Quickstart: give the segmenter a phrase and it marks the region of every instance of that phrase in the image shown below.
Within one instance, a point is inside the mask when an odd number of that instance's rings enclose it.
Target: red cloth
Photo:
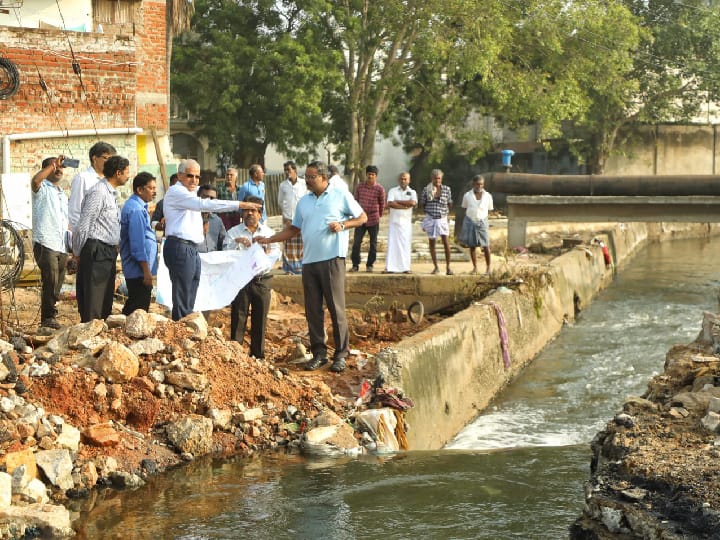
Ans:
[[[386,195],[383,186],[377,183],[373,185],[369,185],[365,182],[357,186],[355,193],[355,198],[366,213],[368,218],[364,226],[369,227],[376,225],[380,222],[380,218],[384,211],[386,199]]]

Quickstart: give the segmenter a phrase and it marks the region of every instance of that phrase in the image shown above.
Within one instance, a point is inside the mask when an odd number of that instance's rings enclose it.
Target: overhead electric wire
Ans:
[[[72,57],[72,65],[73,71],[78,77],[82,92],[82,95],[88,108],[88,109],[96,136],[99,136],[95,120],[93,109],[88,99],[87,94],[88,94],[82,79],[82,69],[76,57],[71,43],[69,37],[64,17],[58,0],[55,1],[60,15],[66,37]]]

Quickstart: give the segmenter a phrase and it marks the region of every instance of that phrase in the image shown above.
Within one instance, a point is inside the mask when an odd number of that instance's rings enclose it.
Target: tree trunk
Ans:
[[[268,144],[265,142],[256,142],[255,144],[247,145],[243,148],[237,149],[233,156],[236,166],[240,168],[248,168],[254,164],[259,164],[265,167],[265,155]]]

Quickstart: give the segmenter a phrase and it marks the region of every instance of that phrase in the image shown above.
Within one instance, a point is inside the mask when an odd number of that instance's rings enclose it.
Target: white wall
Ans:
[[[39,28],[41,21],[59,28],[64,28],[56,0],[24,0],[22,7],[11,9],[9,14],[0,14],[0,25],[14,27]],[[78,31],[92,31],[92,5],[91,0],[60,0],[59,2],[66,29]]]

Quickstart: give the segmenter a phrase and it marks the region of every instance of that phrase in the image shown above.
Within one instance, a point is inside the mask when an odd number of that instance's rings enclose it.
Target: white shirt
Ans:
[[[287,177],[280,185],[278,191],[278,203],[281,209],[283,219],[288,220],[292,220],[294,216],[295,210],[297,203],[307,192],[306,183],[303,178],[298,177],[294,185]]]
[[[417,195],[416,191],[409,187],[403,189],[399,186],[395,186],[388,191],[387,198],[388,203],[394,201],[409,201],[411,200],[417,203]],[[394,208],[389,208],[389,218],[391,223],[400,223],[404,224],[412,221],[413,207],[400,209]]]
[[[334,174],[329,180],[329,185],[333,186],[333,188],[338,189],[342,189],[349,192],[349,187],[347,183],[339,174]]]
[[[243,251],[249,249],[241,243],[234,241],[238,238],[244,237],[249,239],[252,246],[252,239],[256,237],[271,237],[275,232],[268,226],[262,223],[258,223],[258,226],[254,234],[249,230],[243,222],[228,230],[226,239],[225,248],[229,250],[235,249]],[[273,259],[279,259],[281,252],[280,247],[278,243],[272,243],[265,246],[265,253]],[[264,273],[265,275],[271,271],[269,270]]]
[[[492,195],[483,189],[480,200],[476,199],[473,189],[463,195],[462,207],[466,209],[466,216],[474,222],[480,222],[488,217],[488,212],[494,209]]]
[[[197,187],[194,191],[190,191],[181,183],[179,182],[169,188],[164,197],[163,208],[165,220],[165,231],[166,237],[173,236],[196,243],[204,242],[203,225],[201,211],[211,212],[239,210],[239,202],[231,201],[204,199],[197,196]]]
[[[94,168],[90,165],[87,169],[76,174],[72,181],[69,202],[68,214],[69,218],[70,228],[74,229],[80,219],[82,202],[88,191],[101,180],[103,179],[103,175],[96,172]]]

